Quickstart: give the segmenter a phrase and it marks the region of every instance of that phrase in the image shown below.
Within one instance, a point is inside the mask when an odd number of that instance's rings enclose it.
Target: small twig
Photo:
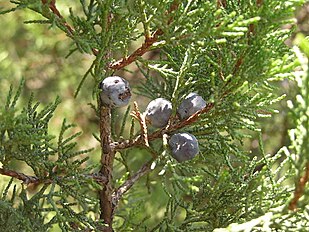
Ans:
[[[150,141],[154,140],[158,138],[162,138],[163,134],[168,134],[174,131],[184,127],[197,121],[200,115],[206,113],[207,113],[214,107],[214,103],[208,103],[206,107],[203,109],[197,112],[191,116],[187,119],[182,121],[178,121],[173,123],[167,127],[169,128],[163,128],[154,132],[154,133],[148,135],[148,141]],[[126,140],[122,142],[117,142],[111,143],[111,148],[114,150],[120,150],[128,148],[134,146],[142,145],[143,143],[143,135],[139,135],[133,139],[130,140]]]
[[[66,21],[59,11],[56,6],[56,0],[41,0],[43,4],[49,4],[49,8],[52,12],[55,15],[61,20],[65,28],[67,28],[70,38],[71,36],[72,38],[75,31],[73,27],[67,22]],[[98,55],[99,52],[98,49],[93,48],[91,49],[94,55]]]
[[[12,170],[8,170],[6,169],[0,168],[0,174],[12,177],[20,180],[23,181],[24,184],[37,184],[42,183],[42,180],[35,176],[31,176],[18,172]]]
[[[56,0],[42,0],[42,3],[45,4],[49,4],[49,7],[53,14],[55,15],[63,21],[63,25],[67,28],[70,33],[70,36],[72,36],[74,32],[74,30],[72,26],[66,22],[64,18],[59,11],[56,6]]]
[[[119,60],[109,65],[108,68],[116,70],[118,70],[130,64],[136,60],[139,57],[143,55],[147,52],[150,51],[151,46],[156,42],[157,42],[159,35],[163,35],[163,31],[161,29],[157,29],[151,36],[146,36],[145,34],[145,42],[136,50],[130,55]],[[63,21],[63,25],[66,27],[69,32],[69,35],[73,37],[74,29],[70,24],[66,22],[64,18],[59,11],[56,6],[56,0],[41,0],[43,4],[49,4],[49,8],[52,12],[55,15]],[[172,4],[170,8],[167,12],[167,14],[168,14],[177,9],[179,4],[179,3],[175,0]],[[96,57],[99,53],[98,49],[92,48],[91,50]],[[170,17],[169,21],[168,19],[168,23],[169,25],[172,21],[172,17]],[[111,19],[109,16],[108,20],[110,21]]]
[[[134,117],[140,124],[142,133],[141,135],[143,139],[144,145],[147,147],[149,147],[148,136],[148,132],[145,117],[144,115],[140,113],[137,102],[134,102],[134,110],[130,115]]]
[[[141,47],[140,47],[127,57],[125,57],[109,65],[109,68],[112,69],[118,70],[130,64],[135,61],[138,57],[140,57],[150,50],[152,45],[156,42],[157,42],[159,36],[164,34],[163,30],[162,29],[158,29],[150,36],[145,34],[145,40]],[[170,8],[167,12],[167,14],[169,14],[177,9],[179,5],[178,1],[175,0],[172,4]],[[174,18],[170,17],[167,24],[171,24],[171,23],[173,19]]]
[[[296,188],[294,193],[294,197],[289,204],[288,209],[291,210],[296,210],[297,206],[297,204],[299,200],[302,196],[304,192],[307,181],[308,183],[309,177],[309,162],[307,162],[306,165],[306,167],[304,175],[301,177],[300,178],[297,184],[296,183]]]
[[[3,175],[12,177],[17,179],[23,181],[23,183],[27,185],[30,184],[36,185],[39,184],[50,184],[55,180],[48,178],[41,179],[35,176],[25,175],[27,174],[21,173],[13,170],[3,169],[5,168],[0,168],[0,174]],[[99,174],[95,173],[92,174],[82,175],[83,177],[88,178],[94,179],[96,182],[101,183],[106,183],[107,179],[103,176]],[[60,179],[67,179],[67,177],[63,176],[60,177]]]
[[[127,57],[125,57],[109,65],[109,68],[117,70],[122,68],[130,64],[136,60],[139,57],[143,55],[150,50],[150,47],[157,41],[158,37],[158,36],[163,34],[163,31],[159,29],[160,30],[155,31],[155,33],[151,36],[147,38],[145,38],[145,42],[143,43],[141,47],[140,47]]]
[[[126,193],[141,177],[148,173],[151,169],[152,168],[150,168],[153,161],[153,159],[146,163],[133,175],[128,179],[117,189],[115,191],[113,195],[113,201],[116,206],[117,206],[119,201],[124,193]]]
[[[243,60],[245,55],[243,53],[236,61],[232,73],[234,77],[239,71],[243,63]],[[248,29],[247,36],[248,40],[248,44],[250,44],[251,36],[255,35],[255,25],[253,24],[249,24]],[[256,3],[258,7],[261,7],[263,3],[263,0],[256,0]],[[224,98],[229,92],[229,90],[227,90],[222,94],[221,98]],[[225,83],[224,88],[228,85],[229,85],[232,79],[230,79]],[[217,1],[220,2],[225,2],[225,6],[223,7],[226,7],[226,1],[220,0]]]

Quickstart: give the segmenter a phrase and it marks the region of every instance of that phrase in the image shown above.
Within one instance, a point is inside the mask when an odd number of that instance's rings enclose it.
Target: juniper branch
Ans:
[[[158,40],[158,37],[164,33],[162,29],[158,29],[150,36],[146,34],[145,35],[145,42],[137,49],[130,55],[119,60],[109,65],[108,68],[116,70],[118,70],[130,64],[143,55],[147,52],[151,50],[151,46]],[[73,37],[74,29],[70,24],[66,22],[64,18],[59,11],[56,6],[56,0],[41,0],[43,4],[49,4],[49,7],[53,14],[55,15],[63,21],[63,25],[67,28],[70,33],[69,35]],[[168,14],[174,11],[178,8],[179,3],[175,0],[172,4],[170,8],[167,13]],[[98,50],[94,48],[91,49],[95,56],[99,54]],[[169,21],[168,19],[168,23],[169,25],[172,21],[172,17],[170,17]]]
[[[150,37],[147,32],[146,34],[145,32],[145,40],[141,47],[135,50],[132,54],[127,57],[125,57],[109,65],[109,68],[112,69],[118,70],[130,64],[136,60],[139,57],[143,55],[147,52],[151,50],[151,46],[156,42],[158,41],[158,37],[164,34],[163,30],[161,29],[157,29]],[[174,11],[178,8],[179,3],[175,0],[168,11],[167,14],[169,14]],[[172,21],[172,17],[170,17],[169,21],[168,19],[168,23],[169,25]]]
[[[12,170],[4,169],[5,168],[0,168],[0,174],[3,175],[12,177],[19,180],[23,181],[23,183],[27,185],[30,184],[35,184],[33,185],[42,184],[49,184],[53,183],[54,180],[50,178],[40,178],[36,176],[27,175],[23,173]],[[106,183],[107,179],[103,176],[99,174],[95,173],[91,174],[82,175],[83,177],[92,179],[99,183]],[[63,176],[59,177],[57,178],[59,179],[67,179],[67,177]]]
[[[73,28],[70,24],[66,22],[64,18],[59,11],[56,6],[56,0],[42,0],[42,3],[46,5],[47,3],[49,7],[49,8],[52,12],[55,15],[63,21],[63,25],[67,28],[70,33],[71,37],[72,36],[75,30]]]
[[[164,134],[168,134],[173,132],[184,127],[193,123],[196,122],[201,114],[207,113],[214,107],[214,103],[208,103],[206,107],[203,109],[197,112],[191,116],[187,119],[186,120],[173,122],[165,128],[163,128],[154,132],[153,133],[148,135],[148,141],[152,141],[156,139],[161,138]],[[119,150],[126,149],[130,147],[141,145],[143,145],[144,142],[143,135],[139,135],[133,139],[127,140],[120,142],[115,142],[110,145],[113,150]]]
[[[64,27],[67,28],[70,37],[73,37],[75,30],[64,18],[59,11],[56,6],[56,0],[41,0],[44,5],[49,4],[48,6],[52,13],[58,17],[62,22]],[[94,55],[98,55],[99,51],[97,49],[93,48],[91,49]]]
[[[148,38],[146,38],[144,43],[143,43],[141,47],[140,47],[127,57],[125,57],[109,65],[109,68],[112,69],[118,70],[130,64],[136,60],[139,57],[143,55],[147,52],[150,51],[151,46],[158,40],[158,36],[159,36],[163,34],[163,31],[159,29],[153,33],[153,35]]]
[[[24,184],[38,184],[42,182],[39,178],[35,176],[31,176],[27,175],[26,174],[11,170],[0,168],[0,174],[7,176],[9,176],[20,180],[23,181]]]

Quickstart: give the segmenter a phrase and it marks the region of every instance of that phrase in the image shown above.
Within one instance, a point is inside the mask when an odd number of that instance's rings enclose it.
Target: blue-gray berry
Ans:
[[[199,152],[199,148],[198,141],[194,135],[187,133],[178,133],[173,135],[172,135],[169,140],[169,145],[171,149],[171,153],[173,158],[174,158],[179,162],[181,162],[189,160],[194,158]]]
[[[170,117],[172,113],[172,106],[171,102],[163,98],[158,98],[156,99],[151,101],[148,105],[145,112],[146,117],[147,121],[149,121],[151,125],[158,128],[162,128],[166,126]]]
[[[101,100],[104,105],[111,107],[120,107],[124,106],[128,104],[131,97],[131,92],[128,81],[118,76],[112,76],[105,78],[100,84],[100,89],[101,87],[102,91],[100,94]]]
[[[188,118],[195,113],[200,110],[206,107],[206,103],[204,99],[199,95],[198,94],[193,92],[186,96],[179,106],[177,112],[181,120],[187,119]]]

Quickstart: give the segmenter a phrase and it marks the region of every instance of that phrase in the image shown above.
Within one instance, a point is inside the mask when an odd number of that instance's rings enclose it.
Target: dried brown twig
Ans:
[[[146,122],[145,116],[144,115],[140,113],[137,102],[134,102],[134,110],[130,115],[136,119],[140,124],[142,133],[141,136],[143,140],[144,145],[147,147],[149,147],[148,136],[148,132]]]

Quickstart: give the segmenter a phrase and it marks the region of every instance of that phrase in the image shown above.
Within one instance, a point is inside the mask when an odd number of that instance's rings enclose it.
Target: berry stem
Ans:
[[[154,140],[158,138],[162,138],[164,134],[168,134],[172,132],[182,128],[195,122],[198,120],[200,115],[206,113],[207,113],[214,107],[214,103],[208,103],[205,108],[195,113],[185,120],[181,121],[177,121],[173,123],[167,127],[156,131],[148,135],[148,141],[150,141]],[[144,138],[142,134],[139,135],[132,139],[126,140],[122,142],[115,142],[110,144],[113,150],[120,150],[129,148],[135,146],[139,146],[144,145]]]

